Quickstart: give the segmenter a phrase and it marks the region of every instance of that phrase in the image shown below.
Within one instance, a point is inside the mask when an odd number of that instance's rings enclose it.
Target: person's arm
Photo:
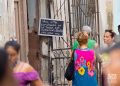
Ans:
[[[71,50],[70,52],[70,56],[71,58],[74,50]]]
[[[95,49],[99,47],[98,43],[95,43],[94,48]]]

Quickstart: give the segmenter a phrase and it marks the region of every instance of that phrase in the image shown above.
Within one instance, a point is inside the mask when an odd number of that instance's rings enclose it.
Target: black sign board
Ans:
[[[60,20],[50,19],[40,19],[39,30],[39,35],[50,36],[63,36],[63,33],[64,21]]]

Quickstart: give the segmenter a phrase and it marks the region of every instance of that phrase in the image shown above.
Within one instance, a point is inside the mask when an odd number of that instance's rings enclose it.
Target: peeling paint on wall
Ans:
[[[47,42],[43,41],[42,44],[42,54],[46,56],[48,56],[48,47]]]
[[[0,33],[2,36],[2,40],[1,38],[2,42],[1,40],[0,45],[4,45],[5,42],[8,41],[11,36],[14,36],[15,28],[15,23],[14,19],[15,21],[14,14],[14,0],[0,0],[0,16],[1,14],[0,19]],[[10,2],[7,2],[8,1]]]

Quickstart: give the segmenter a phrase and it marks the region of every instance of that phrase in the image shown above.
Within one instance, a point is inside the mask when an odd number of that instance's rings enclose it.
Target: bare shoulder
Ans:
[[[21,61],[20,65],[22,68],[21,67],[22,71],[27,72],[31,72],[36,70],[28,63],[22,62]]]

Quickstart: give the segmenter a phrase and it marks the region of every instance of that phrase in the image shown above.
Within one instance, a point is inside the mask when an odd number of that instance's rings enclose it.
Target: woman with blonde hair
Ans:
[[[74,77],[72,81],[72,85],[75,86],[98,86],[97,83],[97,81],[95,69],[95,63],[94,65],[95,59],[95,55],[93,50],[89,49],[88,49],[87,45],[88,39],[88,34],[84,32],[80,32],[78,35],[77,40],[79,44],[79,46],[74,52],[74,66],[75,66],[74,70],[75,68],[74,73]]]

